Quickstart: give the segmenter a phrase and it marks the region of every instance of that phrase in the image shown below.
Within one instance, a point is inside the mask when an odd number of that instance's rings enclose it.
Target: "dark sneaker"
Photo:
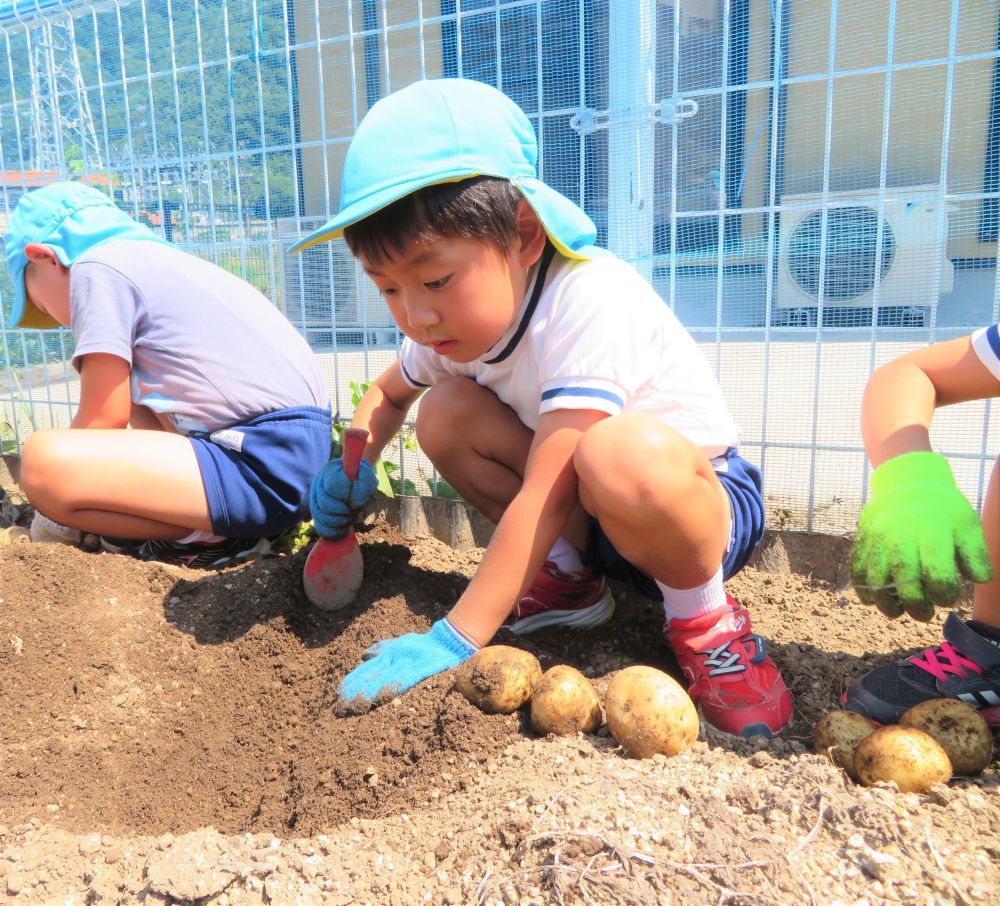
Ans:
[[[516,634],[530,633],[549,626],[562,625],[580,629],[596,627],[609,621],[614,613],[615,604],[614,599],[603,577],[586,566],[581,574],[562,572],[551,561],[547,561],[525,594],[515,606],[502,626]]]
[[[138,556],[144,560],[161,562],[193,568],[212,569],[234,564],[258,556],[262,556],[271,553],[270,545],[267,539],[229,538],[219,542],[199,542],[183,544],[175,541],[159,540],[144,541],[138,551]]]
[[[707,722],[722,731],[739,736],[771,736],[785,727],[791,716],[792,698],[775,665],[767,655],[764,639],[752,633],[749,614],[727,593],[727,604],[708,614],[688,620],[671,620],[665,628],[665,634],[689,683],[688,692]]]
[[[936,698],[957,698],[977,708],[989,724],[1000,727],[1000,639],[991,637],[974,621],[964,621],[951,612],[944,623],[942,644],[895,663],[876,668],[863,676],[849,687],[842,698],[845,708],[862,714],[881,724],[895,724],[908,708],[925,700]]]

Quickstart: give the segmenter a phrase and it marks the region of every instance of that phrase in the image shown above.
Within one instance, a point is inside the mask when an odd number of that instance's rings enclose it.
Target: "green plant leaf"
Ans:
[[[388,473],[387,464],[384,460],[378,460],[375,466],[375,472],[378,482],[378,490],[387,496],[391,498],[395,496],[391,480]]]

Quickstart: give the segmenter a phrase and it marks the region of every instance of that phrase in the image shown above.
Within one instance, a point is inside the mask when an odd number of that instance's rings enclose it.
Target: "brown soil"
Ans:
[[[340,719],[331,710],[333,689],[371,643],[409,630],[424,630],[458,598],[482,551],[457,552],[432,539],[407,540],[383,523],[362,533],[367,580],[355,604],[334,615],[311,609],[300,587],[304,554],[267,559],[211,574],[56,546],[23,544],[0,549],[0,894],[23,903],[390,903],[988,903],[1000,888],[1000,780],[996,761],[986,773],[917,795],[855,785],[822,757],[809,753],[812,729],[853,676],[940,638],[940,623],[889,622],[836,584],[762,561],[729,584],[747,605],[796,697],[793,723],[779,739],[742,741],[706,730],[694,748],[672,759],[626,758],[605,731],[571,738],[538,738],[525,714],[484,715],[451,690],[452,677],[440,675],[370,714]],[[496,641],[532,650],[544,668],[566,662],[591,677],[602,694],[613,671],[635,662],[677,671],[663,644],[658,608],[622,592],[614,622],[590,633],[543,632],[524,640],[502,633]]]

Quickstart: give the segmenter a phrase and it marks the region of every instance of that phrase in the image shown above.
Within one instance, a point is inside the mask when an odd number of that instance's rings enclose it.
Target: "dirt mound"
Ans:
[[[373,641],[405,631],[421,631],[456,598],[465,580],[462,576],[421,571],[409,565],[409,549],[387,529],[366,544],[368,582],[356,606],[332,615],[310,608],[301,591],[302,556],[264,560],[213,575],[49,545],[25,545],[0,551],[4,600],[0,608],[0,636],[9,646],[0,663],[0,698],[8,744],[0,823],[56,805],[61,827],[80,832],[99,830],[116,834],[182,832],[210,825],[223,832],[314,833],[356,816],[386,815],[440,787],[442,771],[457,780],[467,771],[468,756],[498,753],[519,733],[517,720],[491,721],[456,695],[445,695],[449,680],[442,676],[386,708],[356,718],[334,719],[329,704],[336,683]]]
[[[362,533],[367,580],[356,603],[333,615],[310,608],[301,590],[302,555],[262,560],[214,574],[44,544],[0,547],[0,892],[30,903],[257,903],[768,902],[987,902],[1000,883],[1000,801],[996,771],[918,796],[855,786],[824,760],[808,752],[813,727],[853,675],[939,639],[940,624],[890,623],[842,589],[804,574],[747,569],[729,588],[746,603],[795,696],[794,722],[778,740],[737,740],[707,731],[695,748],[676,758],[638,762],[624,757],[605,732],[573,739],[538,739],[521,716],[485,716],[450,690],[450,676],[435,678],[373,713],[335,718],[330,705],[338,682],[373,641],[426,628],[457,600],[482,551],[459,553],[431,540],[408,541],[383,523]],[[677,671],[662,640],[659,606],[620,592],[614,622],[588,633],[542,632],[528,639],[497,638],[533,651],[545,667],[566,662],[584,671],[602,692],[614,670],[637,662]]]

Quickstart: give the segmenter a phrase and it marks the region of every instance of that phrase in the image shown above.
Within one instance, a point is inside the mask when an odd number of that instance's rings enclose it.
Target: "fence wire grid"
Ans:
[[[461,76],[490,83],[510,95],[530,116],[540,141],[540,176],[582,206],[598,224],[598,241],[637,266],[695,337],[714,367],[743,432],[742,452],[763,467],[769,520],[772,526],[838,533],[852,530],[866,495],[868,468],[859,432],[860,400],[872,369],[909,349],[961,335],[1000,319],[997,273],[1000,200],[1000,0],[278,0],[0,0],[0,233],[22,193],[57,179],[81,178],[107,190],[124,209],[185,249],[233,271],[267,294],[307,338],[328,379],[338,416],[350,418],[358,388],[391,363],[401,338],[378,295],[339,240],[291,258],[286,249],[337,210],[340,166],[356,126],[375,100],[419,78]],[[68,424],[79,398],[69,331],[3,331],[0,392],[0,441],[12,453],[33,430]],[[1000,436],[996,407],[983,400],[937,413],[931,440],[951,460],[962,489],[980,508]],[[395,476],[408,490],[426,494],[437,476],[405,435],[385,454],[398,465]],[[0,305],[8,311],[12,287],[0,274]]]

